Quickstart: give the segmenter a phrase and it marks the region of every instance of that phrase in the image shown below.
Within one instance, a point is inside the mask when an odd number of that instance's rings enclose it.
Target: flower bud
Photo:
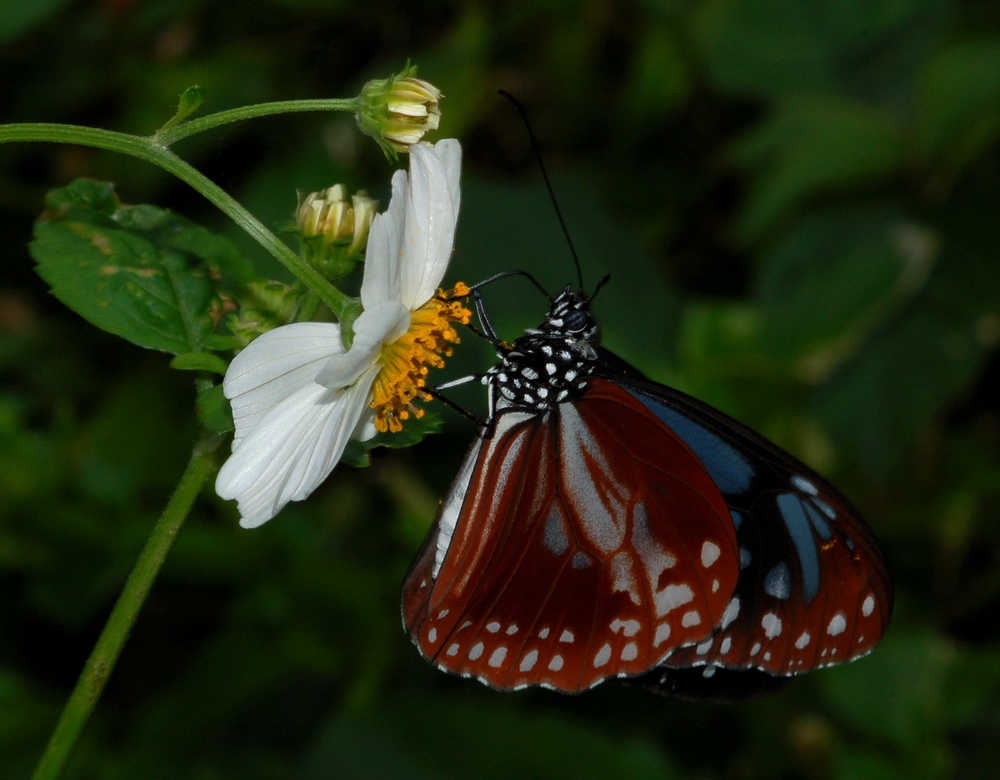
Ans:
[[[360,258],[366,245],[369,231],[377,209],[377,202],[361,190],[352,197],[350,204],[346,201],[344,185],[337,184],[323,191],[312,193],[300,202],[296,214],[296,227],[302,239],[302,256],[328,278],[340,278],[349,273]]]
[[[427,132],[438,128],[440,117],[439,101],[442,96],[440,90],[428,82],[414,77],[416,66],[408,66],[402,72],[388,79],[370,81],[363,87],[360,97],[361,106],[356,116],[360,130],[373,138],[381,145],[387,157],[394,160],[399,152],[405,152],[411,144],[418,143]]]

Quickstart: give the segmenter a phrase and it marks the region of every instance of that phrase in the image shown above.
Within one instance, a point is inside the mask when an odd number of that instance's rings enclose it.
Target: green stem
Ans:
[[[200,118],[162,129],[152,136],[152,141],[166,147],[183,138],[226,124],[262,116],[293,112],[320,111],[342,111],[357,112],[360,106],[360,97],[346,99],[326,99],[298,100],[264,103],[213,113]]]
[[[45,751],[32,776],[32,780],[52,780],[60,776],[95,706],[161,566],[202,487],[214,470],[214,465],[209,454],[197,445],[175,491],[139,557],[64,709]]]
[[[186,182],[218,207],[319,296],[342,322],[350,323],[357,317],[359,306],[357,301],[336,289],[313,268],[306,263],[237,201],[217,185],[171,151],[152,139],[107,130],[59,124],[36,123],[0,124],[0,143],[28,141],[67,143],[99,148],[122,153],[153,163]]]

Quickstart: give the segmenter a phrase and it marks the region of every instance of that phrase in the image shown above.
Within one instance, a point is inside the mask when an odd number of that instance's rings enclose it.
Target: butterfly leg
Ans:
[[[453,387],[479,381],[480,377],[473,375],[464,377],[447,382],[437,387],[432,387],[426,388],[428,393],[449,408],[454,410],[464,417],[468,417],[473,422],[480,426],[486,425],[485,423],[468,410],[460,406],[449,398],[446,398],[440,391]]]

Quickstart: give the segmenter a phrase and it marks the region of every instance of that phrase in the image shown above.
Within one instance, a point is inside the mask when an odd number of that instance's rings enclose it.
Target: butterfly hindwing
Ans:
[[[870,533],[858,514],[832,486],[801,463],[740,424],[681,393],[633,375],[625,375],[615,363],[617,380],[678,434],[702,460],[723,495],[736,526],[741,558],[741,572],[737,586],[713,637],[673,652],[663,665],[674,669],[704,665],[709,676],[715,666],[733,669],[757,669],[776,675],[789,675],[859,657],[870,651],[883,635],[891,612],[892,592],[885,565]]]
[[[608,381],[594,378],[581,398],[540,415],[502,409],[473,447],[403,588],[404,622],[419,650],[443,670],[479,679],[501,690],[541,684],[565,691],[580,691],[609,677],[639,675],[660,663],[675,649],[710,637],[735,589],[740,565],[735,532],[726,504],[707,471],[687,445],[632,394]]]

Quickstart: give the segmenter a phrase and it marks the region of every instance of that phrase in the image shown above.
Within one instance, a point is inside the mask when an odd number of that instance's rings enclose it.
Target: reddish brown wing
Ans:
[[[892,608],[892,590],[886,567],[870,531],[848,501],[818,474],[732,419],[670,388],[625,376],[620,381],[692,448],[708,469],[732,513],[741,555],[741,573],[735,592],[721,620],[717,634],[692,647],[678,648],[665,662],[665,667],[678,669],[704,665],[740,669],[753,668],[777,675],[790,675],[859,657],[870,651],[885,632]]]
[[[594,379],[581,399],[540,416],[505,409],[497,413],[492,430],[473,446],[403,587],[403,620],[420,652],[443,670],[476,678],[500,690],[540,684],[568,692],[581,691],[609,677],[638,675],[656,666],[675,649],[711,636],[733,594],[740,569],[734,526],[721,493],[687,445],[629,392],[604,379]]]
[[[814,495],[792,489],[762,494],[738,532],[743,555],[750,558],[716,636],[695,647],[678,649],[665,664],[678,667],[709,663],[732,668],[755,668],[779,675],[789,675],[832,664],[845,662],[867,654],[880,640],[889,621],[891,597],[880,574],[881,559],[866,534],[853,527],[854,512],[838,498],[820,491]],[[808,583],[808,570],[813,569],[822,577],[822,588]],[[801,565],[801,554],[815,555],[815,562]],[[795,545],[786,527],[797,529],[799,544]],[[767,531],[772,527],[782,529],[776,533]]]

